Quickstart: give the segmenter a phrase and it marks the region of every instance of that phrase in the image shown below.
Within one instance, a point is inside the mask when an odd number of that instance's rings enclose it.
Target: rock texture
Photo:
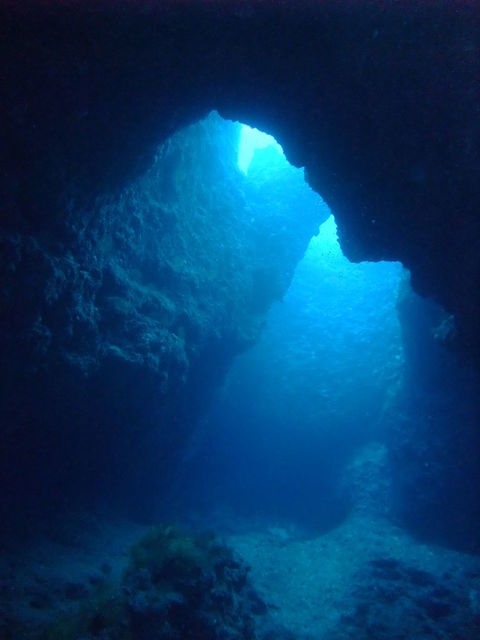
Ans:
[[[438,306],[415,295],[405,282],[398,304],[405,354],[405,368],[402,384],[386,415],[390,463],[392,471],[394,499],[394,515],[407,528],[426,539],[460,548],[470,553],[479,553],[480,490],[480,378],[477,372],[460,361],[458,357],[444,348],[443,341],[449,333],[450,318]]]
[[[65,218],[65,204],[74,192],[87,201],[94,195],[122,187],[127,179],[149,164],[157,144],[183,125],[216,108],[224,115],[253,123],[276,134],[293,164],[306,166],[311,184],[320,191],[335,212],[340,229],[343,246],[351,259],[400,259],[411,271],[416,290],[432,296],[455,314],[458,343],[478,357],[479,282],[480,114],[478,3],[443,0],[434,3],[406,2],[385,4],[382,0],[354,3],[346,0],[262,2],[213,0],[161,1],[85,1],[11,0],[2,4],[0,20],[2,41],[2,173],[0,190],[4,215],[11,227],[43,228]]]
[[[177,451],[234,357],[257,338],[267,308],[287,289],[295,266],[326,213],[319,207],[286,200],[282,208],[276,205],[266,176],[246,177],[237,167],[239,125],[223,121],[214,113],[207,120],[183,130],[158,147],[151,169],[115,195],[97,197],[88,209],[75,199],[64,203],[63,219],[1,230],[2,317],[0,324],[1,358],[1,412],[5,445],[0,468],[12,493],[2,497],[9,511],[20,495],[41,504],[68,501],[74,496],[91,499],[113,489],[119,500],[141,507],[144,500],[150,502],[171,468]]]
[[[128,564],[121,581],[112,581],[85,595],[83,605],[77,612],[55,617],[44,633],[23,631],[22,637],[65,640],[104,638],[116,638],[124,640],[174,640],[180,638],[201,638],[207,640],[254,640],[259,637],[256,632],[256,618],[267,614],[267,606],[252,586],[249,579],[249,567],[226,546],[211,535],[188,535],[169,527],[155,527],[132,547]]]

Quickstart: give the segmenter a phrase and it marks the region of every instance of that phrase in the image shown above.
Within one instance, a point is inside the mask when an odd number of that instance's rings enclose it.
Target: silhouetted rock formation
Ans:
[[[126,179],[149,165],[157,144],[185,124],[199,118],[215,107],[224,116],[250,122],[275,134],[293,164],[306,166],[311,185],[318,189],[335,212],[344,249],[352,259],[399,259],[411,270],[415,288],[422,293],[431,295],[456,315],[458,336],[465,348],[478,354],[479,277],[480,119],[478,111],[480,66],[477,4],[444,0],[433,3],[405,2],[386,5],[380,0],[358,3],[334,0],[322,2],[170,1],[75,1],[66,3],[39,1],[5,2],[1,14],[2,48],[2,164],[1,191],[4,216],[12,227],[42,228],[64,218],[66,201],[73,196],[83,199],[124,186]]]
[[[252,168],[248,179],[237,168],[239,125],[213,116],[174,135],[159,148],[151,168],[115,196],[98,196],[90,207],[82,207],[74,200],[66,205],[63,219],[37,226],[6,230],[1,234],[3,315],[0,334],[2,383],[0,397],[5,446],[1,468],[11,491],[5,497],[9,509],[21,495],[56,508],[59,502],[70,502],[73,496],[91,499],[112,491],[118,501],[140,508],[153,499],[175,462],[175,456],[222,379],[234,356],[256,341],[270,303],[282,297],[310,239],[328,212],[318,195],[306,189],[301,172],[290,167],[285,160],[267,174]],[[290,182],[291,192],[278,194],[285,171],[298,179]]]
[[[0,148],[2,401],[9,486],[25,482],[24,469],[40,465],[53,469],[45,492],[52,501],[52,485],[63,495],[65,478],[75,486],[98,474],[112,454],[106,444],[115,436],[118,455],[136,466],[143,455],[133,456],[139,422],[156,425],[152,433],[175,440],[218,380],[233,355],[255,337],[264,309],[289,283],[277,270],[282,263],[289,273],[311,234],[310,222],[297,236],[288,225],[284,237],[299,239],[270,265],[256,264],[257,231],[246,239],[249,264],[239,252],[231,264],[215,265],[207,247],[237,241],[238,224],[225,228],[223,210],[209,209],[210,220],[202,222],[206,193],[195,194],[189,217],[158,200],[146,181],[166,162],[158,176],[177,197],[195,185],[188,165],[181,177],[168,174],[183,154],[169,141],[154,161],[159,145],[182,127],[217,109],[222,116],[247,122],[275,134],[293,165],[305,166],[310,185],[320,192],[335,213],[344,251],[352,260],[400,260],[410,269],[415,290],[434,298],[456,317],[450,335],[458,347],[479,359],[480,217],[479,9],[477,3],[440,0],[434,3],[330,0],[322,2],[275,1],[73,0],[67,3],[44,0],[7,1],[0,7],[1,144]],[[254,277],[266,291],[261,309],[248,308]],[[94,450],[88,463],[70,452],[85,450],[86,441]],[[201,260],[191,268],[189,242],[196,243]],[[208,282],[214,271],[224,277],[224,291]],[[197,383],[207,372],[211,382],[199,393]],[[156,290],[153,274],[166,284],[167,293]]]

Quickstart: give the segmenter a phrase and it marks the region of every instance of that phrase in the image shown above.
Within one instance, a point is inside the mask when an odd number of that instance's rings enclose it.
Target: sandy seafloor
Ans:
[[[421,543],[386,521],[363,514],[354,515],[337,528],[321,535],[307,535],[294,526],[229,519],[224,513],[222,538],[249,564],[252,583],[267,603],[269,612],[267,625],[260,618],[258,627],[264,637],[328,640],[374,638],[388,640],[405,638],[467,640],[480,638],[480,558],[448,549]],[[127,561],[129,546],[145,532],[143,527],[124,522],[106,523],[94,518],[78,515],[53,527],[34,542],[3,545],[0,566],[0,619],[4,627],[13,620],[21,620],[33,628],[61,613],[75,612],[91,591],[104,580],[111,580],[120,575]],[[8,638],[0,626],[0,639]],[[17,637],[31,637],[26,633]]]
[[[420,543],[387,522],[359,516],[351,519],[338,528],[321,536],[309,539],[296,539],[294,531],[273,527],[266,531],[231,537],[230,542],[250,565],[254,583],[270,604],[271,614],[284,626],[307,638],[467,638],[480,638],[480,558]]]

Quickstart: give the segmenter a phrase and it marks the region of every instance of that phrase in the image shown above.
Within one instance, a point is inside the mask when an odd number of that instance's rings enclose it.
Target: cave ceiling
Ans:
[[[352,260],[399,260],[410,269],[415,290],[440,302],[455,318],[459,344],[472,355],[479,357],[480,204],[480,9],[477,2],[438,1],[434,3],[367,1],[189,1],[9,1],[0,6],[2,142],[0,188],[3,224],[10,229],[37,229],[55,225],[71,198],[85,206],[95,195],[116,191],[151,164],[155,148],[174,131],[216,109],[224,117],[252,124],[276,136],[293,165],[305,167],[307,178],[334,211],[344,252]]]

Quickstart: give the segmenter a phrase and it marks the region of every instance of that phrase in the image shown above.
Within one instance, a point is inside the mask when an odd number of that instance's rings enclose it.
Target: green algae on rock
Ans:
[[[235,556],[231,549],[211,535],[186,534],[170,526],[159,526],[153,528],[131,548],[129,563],[119,584],[102,585],[95,594],[83,603],[76,614],[63,617],[51,625],[43,635],[41,640],[64,640],[104,638],[119,640],[177,640],[181,639],[224,640],[246,640],[255,638],[255,617],[266,613],[268,608],[250,584],[247,565]]]

